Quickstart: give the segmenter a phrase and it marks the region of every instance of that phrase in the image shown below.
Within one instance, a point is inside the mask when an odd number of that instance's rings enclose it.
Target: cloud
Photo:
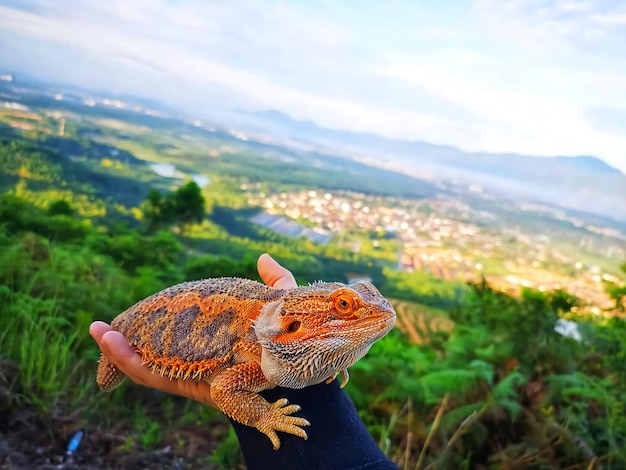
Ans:
[[[416,88],[407,89],[404,84],[365,75],[369,58],[350,42],[349,35],[331,24],[318,24],[307,15],[306,28],[301,28],[302,18],[297,22],[290,17],[293,13],[288,9],[276,8],[276,15],[270,14],[253,1],[244,12],[238,10],[236,19],[232,10],[209,9],[205,4],[201,17],[211,19],[190,21],[192,12],[177,8],[171,23],[157,32],[147,34],[139,27],[147,22],[162,22],[160,15],[169,16],[167,9],[155,13],[153,1],[145,8],[113,2],[104,11],[101,3],[91,9],[75,9],[67,18],[54,9],[41,14],[17,10],[0,8],[1,25],[23,35],[35,36],[43,40],[101,55],[102,62],[139,59],[138,65],[163,72],[162,80],[186,82],[198,89],[203,84],[215,85],[246,97],[249,106],[286,108],[297,117],[332,116],[333,126],[348,122],[356,129],[384,128],[407,134],[406,119],[435,136],[440,133],[433,126],[447,126],[446,117],[471,116],[468,110]],[[430,110],[430,116],[409,105],[416,102]],[[240,24],[236,30],[219,31],[224,24]],[[257,26],[252,34],[245,24],[254,20]],[[367,106],[360,103],[375,90]],[[351,62],[347,63],[342,57],[350,55]],[[181,40],[169,41],[173,36],[185,39]],[[227,36],[231,41],[215,40]],[[305,39],[296,41],[298,34]]]
[[[486,22],[497,34],[542,54],[575,55],[581,61],[581,54],[609,57],[626,57],[622,45],[626,39],[626,30],[618,27],[626,23],[626,4],[609,0],[578,1],[570,0],[535,0],[519,1],[475,0],[475,8]]]
[[[620,45],[626,43],[625,28],[620,27],[625,9],[609,1],[556,0],[441,2],[435,7],[411,1],[365,2],[356,7],[332,1],[302,2],[239,0],[235,2],[205,2],[198,0],[110,0],[106,2],[11,0],[0,7],[0,63],[52,79],[159,99],[199,115],[216,106],[279,109],[301,119],[312,119],[326,126],[368,131],[459,146],[471,150],[491,150],[547,154],[600,154],[625,169],[626,139],[619,133],[608,134],[593,110],[611,107],[626,108],[626,53]]]
[[[598,107],[592,107],[585,110],[585,115],[590,125],[599,132],[620,137],[621,138],[626,138],[626,108]]]

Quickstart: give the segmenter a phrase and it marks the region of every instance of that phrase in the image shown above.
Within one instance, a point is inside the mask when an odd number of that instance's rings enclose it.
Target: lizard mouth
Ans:
[[[396,322],[396,318],[395,315],[375,324],[379,326],[382,331],[384,331],[383,335],[385,334],[395,327]]]
[[[360,322],[351,329],[352,331],[359,332],[370,332],[378,330],[380,334],[376,335],[377,339],[382,337],[394,327],[396,322],[396,318],[395,315],[391,315],[386,318],[373,320],[367,319]]]
[[[300,336],[298,340],[303,341],[325,339],[335,337],[343,338],[347,332],[366,336],[371,338],[373,342],[385,336],[388,332],[394,328],[396,321],[396,314],[390,314],[389,316],[382,318],[379,317],[375,319],[370,318],[366,318],[358,320],[353,323],[348,327],[344,325],[338,325],[328,328],[323,332],[312,332]]]

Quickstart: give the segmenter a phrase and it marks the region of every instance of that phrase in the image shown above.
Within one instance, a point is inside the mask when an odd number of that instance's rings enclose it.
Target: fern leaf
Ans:
[[[491,385],[493,382],[494,373],[494,369],[493,365],[481,360],[474,360],[470,363],[470,367],[474,372],[477,378],[484,380],[487,384]]]
[[[587,399],[593,400],[599,403],[603,403],[606,401],[607,397],[606,393],[600,389],[588,387],[570,387],[563,390],[562,393],[565,396],[576,396]]]
[[[494,397],[498,400],[506,398],[511,398],[516,397],[517,393],[515,389],[526,383],[527,381],[526,377],[522,374],[516,371],[509,374],[509,375],[495,384],[492,390]]]
[[[518,402],[512,399],[507,398],[503,398],[497,401],[497,406],[498,406],[506,410],[511,417],[513,421],[519,416],[523,409],[523,406]]]
[[[439,402],[446,393],[456,393],[463,392],[475,386],[481,377],[474,370],[454,369],[449,370],[443,370],[432,372],[421,377],[420,383],[424,390],[425,400],[426,404],[431,404]]]

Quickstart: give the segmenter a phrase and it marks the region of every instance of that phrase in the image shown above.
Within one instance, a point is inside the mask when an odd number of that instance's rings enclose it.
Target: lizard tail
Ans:
[[[96,381],[102,391],[109,392],[119,386],[124,380],[127,377],[102,354],[101,354],[98,366]]]

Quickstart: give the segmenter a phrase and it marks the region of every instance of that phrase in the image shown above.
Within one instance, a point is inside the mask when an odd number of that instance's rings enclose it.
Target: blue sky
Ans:
[[[596,155],[626,172],[626,2],[607,0],[465,0],[427,1],[411,0],[309,1],[233,0],[228,2],[205,0],[0,0],[0,66],[56,81],[156,98],[202,117],[217,108],[279,109],[299,119],[311,119],[322,125],[344,129],[374,131],[384,135],[458,146],[466,150],[505,151],[541,155]]]

